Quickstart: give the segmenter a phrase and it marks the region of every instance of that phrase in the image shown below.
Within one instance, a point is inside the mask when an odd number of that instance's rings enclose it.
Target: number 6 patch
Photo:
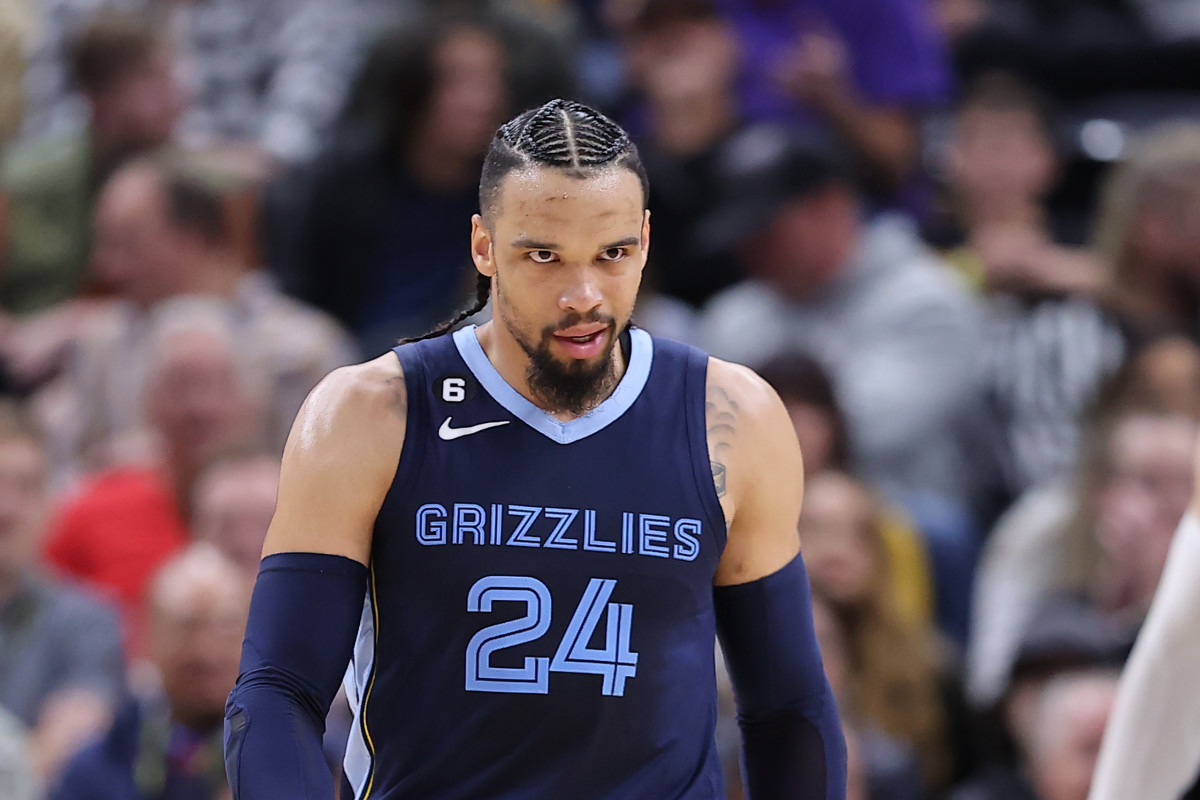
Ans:
[[[446,376],[437,381],[435,391],[436,395],[444,402],[457,403],[465,402],[470,392],[470,384],[465,377],[457,376]]]

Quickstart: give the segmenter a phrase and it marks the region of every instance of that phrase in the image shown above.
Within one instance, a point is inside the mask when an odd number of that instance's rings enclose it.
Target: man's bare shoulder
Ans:
[[[719,585],[743,583],[773,573],[793,558],[799,547],[796,531],[803,490],[803,466],[794,428],[785,406],[773,388],[750,368],[711,357],[708,366],[706,408],[708,439],[714,479],[726,517],[728,532],[726,547],[714,581]]]
[[[727,361],[710,356],[708,361],[707,380],[707,392],[728,398],[732,402],[736,402],[741,412],[763,411],[779,407],[781,402],[773,388],[753,370],[743,365]]]
[[[285,449],[276,513],[268,532],[263,552],[317,552],[344,555],[366,564],[370,558],[371,535],[375,517],[393,480],[404,443],[407,404],[403,373],[397,358],[390,353],[371,361],[334,370],[312,391],[300,410]]]
[[[330,432],[344,434],[349,429],[374,427],[380,425],[404,424],[407,410],[407,393],[403,370],[399,360],[391,352],[369,361],[339,368],[329,373],[311,392],[299,414],[294,434],[302,438],[298,445]]]
[[[740,496],[743,492],[734,490],[746,487],[755,480],[761,464],[758,453],[794,442],[794,433],[787,412],[774,389],[751,369],[742,365],[709,357],[706,384],[706,429],[714,482],[729,520],[736,505],[726,493]]]

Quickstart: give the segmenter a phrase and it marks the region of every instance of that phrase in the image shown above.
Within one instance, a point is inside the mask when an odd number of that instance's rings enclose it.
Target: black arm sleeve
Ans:
[[[798,556],[780,571],[751,583],[714,588],[717,625],[737,700],[743,743],[745,780],[750,800],[844,800],[846,791],[846,748],[836,704],[824,672],[813,623],[811,593],[802,557]]]
[[[321,749],[326,715],[350,660],[362,611],[367,581],[367,568],[346,557],[311,553],[281,553],[264,558],[253,595],[244,643],[239,677],[227,703],[225,722],[225,763],[234,800],[334,800],[333,780]]]

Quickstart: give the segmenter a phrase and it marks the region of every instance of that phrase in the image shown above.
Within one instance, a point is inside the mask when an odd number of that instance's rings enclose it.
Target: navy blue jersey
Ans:
[[[705,353],[631,329],[627,371],[611,396],[582,418],[562,423],[539,409],[502,380],[469,327],[451,335],[398,347],[408,393],[407,431],[395,479],[375,524],[369,591],[347,687],[357,717],[346,758],[347,775],[359,799],[640,798],[697,800],[725,796],[714,738],[716,707],[712,581],[725,540],[725,527],[709,464],[705,427]]]

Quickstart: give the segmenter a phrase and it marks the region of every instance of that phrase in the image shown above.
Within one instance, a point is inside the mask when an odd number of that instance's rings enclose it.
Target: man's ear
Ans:
[[[494,277],[496,273],[492,235],[479,214],[474,214],[472,218],[471,249],[472,258],[477,270],[482,274],[488,277]]]
[[[645,209],[644,214],[643,223],[641,233],[641,245],[643,260],[648,258],[650,247],[650,209]]]

